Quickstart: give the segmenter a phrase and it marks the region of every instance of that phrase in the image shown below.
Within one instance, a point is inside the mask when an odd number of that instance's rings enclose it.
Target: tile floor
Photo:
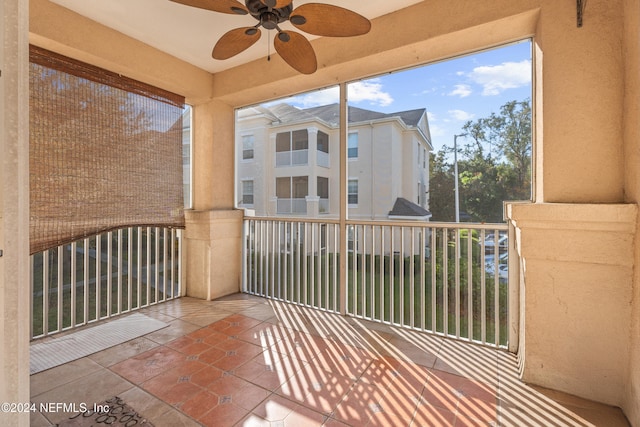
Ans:
[[[92,405],[117,394],[157,426],[364,426],[629,426],[621,410],[559,393],[527,386],[519,381],[517,359],[511,354],[474,345],[240,294],[214,301],[183,298],[140,311],[170,325],[166,328],[64,365],[31,376],[31,394],[33,403],[60,402]],[[55,425],[73,414],[64,412],[42,414],[32,413],[31,426]]]

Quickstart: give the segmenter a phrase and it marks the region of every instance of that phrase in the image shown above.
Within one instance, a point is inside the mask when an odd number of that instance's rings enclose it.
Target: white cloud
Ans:
[[[348,96],[349,102],[355,103],[368,101],[370,104],[383,107],[390,105],[394,101],[391,95],[383,90],[383,86],[378,79],[373,79],[365,82],[356,82],[348,85]],[[326,89],[298,96],[292,97],[278,102],[286,102],[304,108],[308,108],[336,103],[339,103],[339,86]]]
[[[429,127],[430,133],[432,138],[436,137],[440,137],[446,135],[445,129],[437,125],[434,125],[430,123]]]
[[[459,85],[455,85],[455,89],[448,94],[450,96],[458,96],[462,98],[472,95],[472,91],[470,86],[465,84],[457,84]]]
[[[505,62],[499,65],[491,66],[482,66],[474,68],[472,72],[467,75],[474,82],[483,86],[482,96],[492,96],[497,95],[506,90],[521,87],[531,83],[531,64],[530,60],[525,60],[518,62]]]
[[[357,82],[353,83],[348,86],[348,98],[350,102],[359,103],[357,102],[369,101],[371,104],[381,106],[387,106],[393,103],[393,99],[391,95],[383,90],[383,86],[378,79],[374,79],[364,82]]]
[[[427,114],[427,116],[429,123],[433,122],[438,120],[436,115],[435,114],[428,111]]]
[[[337,103],[339,102],[339,86],[330,88],[301,95],[278,101],[279,102],[285,102],[303,108],[308,108],[325,105]]]
[[[456,120],[461,121],[467,121],[472,119],[475,115],[471,113],[466,112],[462,110],[448,110],[449,114]]]

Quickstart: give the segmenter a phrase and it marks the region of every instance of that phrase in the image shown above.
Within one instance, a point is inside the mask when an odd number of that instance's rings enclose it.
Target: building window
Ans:
[[[305,129],[288,132],[284,132],[276,134],[276,167],[302,165],[308,165],[308,131]]]
[[[295,177],[284,177],[276,178],[277,214],[306,214],[307,210],[306,201],[306,197],[308,194],[308,176],[299,176]]]
[[[254,205],[254,180],[243,180],[242,183],[242,205]]]
[[[358,203],[358,180],[356,179],[349,179],[348,184],[348,204],[351,205],[357,205]]]
[[[242,138],[242,160],[250,160],[254,159],[254,144],[255,140],[254,135],[243,135]]]
[[[421,206],[421,201],[422,185],[419,181],[417,184],[417,204]]]
[[[350,159],[354,158],[358,158],[358,133],[356,132],[350,132],[348,136],[348,158]]]
[[[317,162],[318,166],[329,167],[329,135],[321,131],[318,131],[317,136]]]
[[[317,177],[317,196],[320,198],[319,203],[319,213],[329,213],[329,178],[323,177]]]

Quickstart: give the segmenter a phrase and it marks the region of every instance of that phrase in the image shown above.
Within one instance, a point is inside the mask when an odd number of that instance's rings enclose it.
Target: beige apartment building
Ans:
[[[291,216],[311,218],[338,218],[340,211],[340,129],[338,104],[302,109],[283,103],[274,105],[252,107],[239,110],[236,123],[237,197],[239,207],[252,210],[256,216]],[[432,147],[426,108],[387,114],[349,106],[348,149],[348,202],[350,218],[376,220],[393,218],[429,220],[429,157]]]

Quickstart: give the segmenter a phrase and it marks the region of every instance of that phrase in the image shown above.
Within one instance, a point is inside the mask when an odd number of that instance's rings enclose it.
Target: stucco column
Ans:
[[[0,402],[5,403],[24,403],[30,401],[29,374],[29,346],[31,315],[30,311],[29,278],[29,149],[28,130],[29,126],[28,57],[28,0],[6,0],[2,2],[2,23],[0,27],[0,145],[0,252],[0,351]],[[30,421],[29,413],[9,413],[1,412],[0,425],[15,426],[28,426]]]
[[[519,356],[524,360],[522,378],[526,382],[616,406],[622,405],[624,387],[628,378],[630,325],[632,292],[634,234],[636,230],[637,204],[526,204],[508,204],[507,216],[514,229],[515,247],[510,259],[517,258],[521,272],[517,278],[511,278],[510,287],[519,288],[520,308],[520,337]]]
[[[216,100],[193,107],[193,210],[186,212],[185,250],[186,254],[186,295],[209,300],[239,291],[241,274],[241,251],[243,211],[234,208],[234,167],[235,163],[234,132],[234,108]]]

